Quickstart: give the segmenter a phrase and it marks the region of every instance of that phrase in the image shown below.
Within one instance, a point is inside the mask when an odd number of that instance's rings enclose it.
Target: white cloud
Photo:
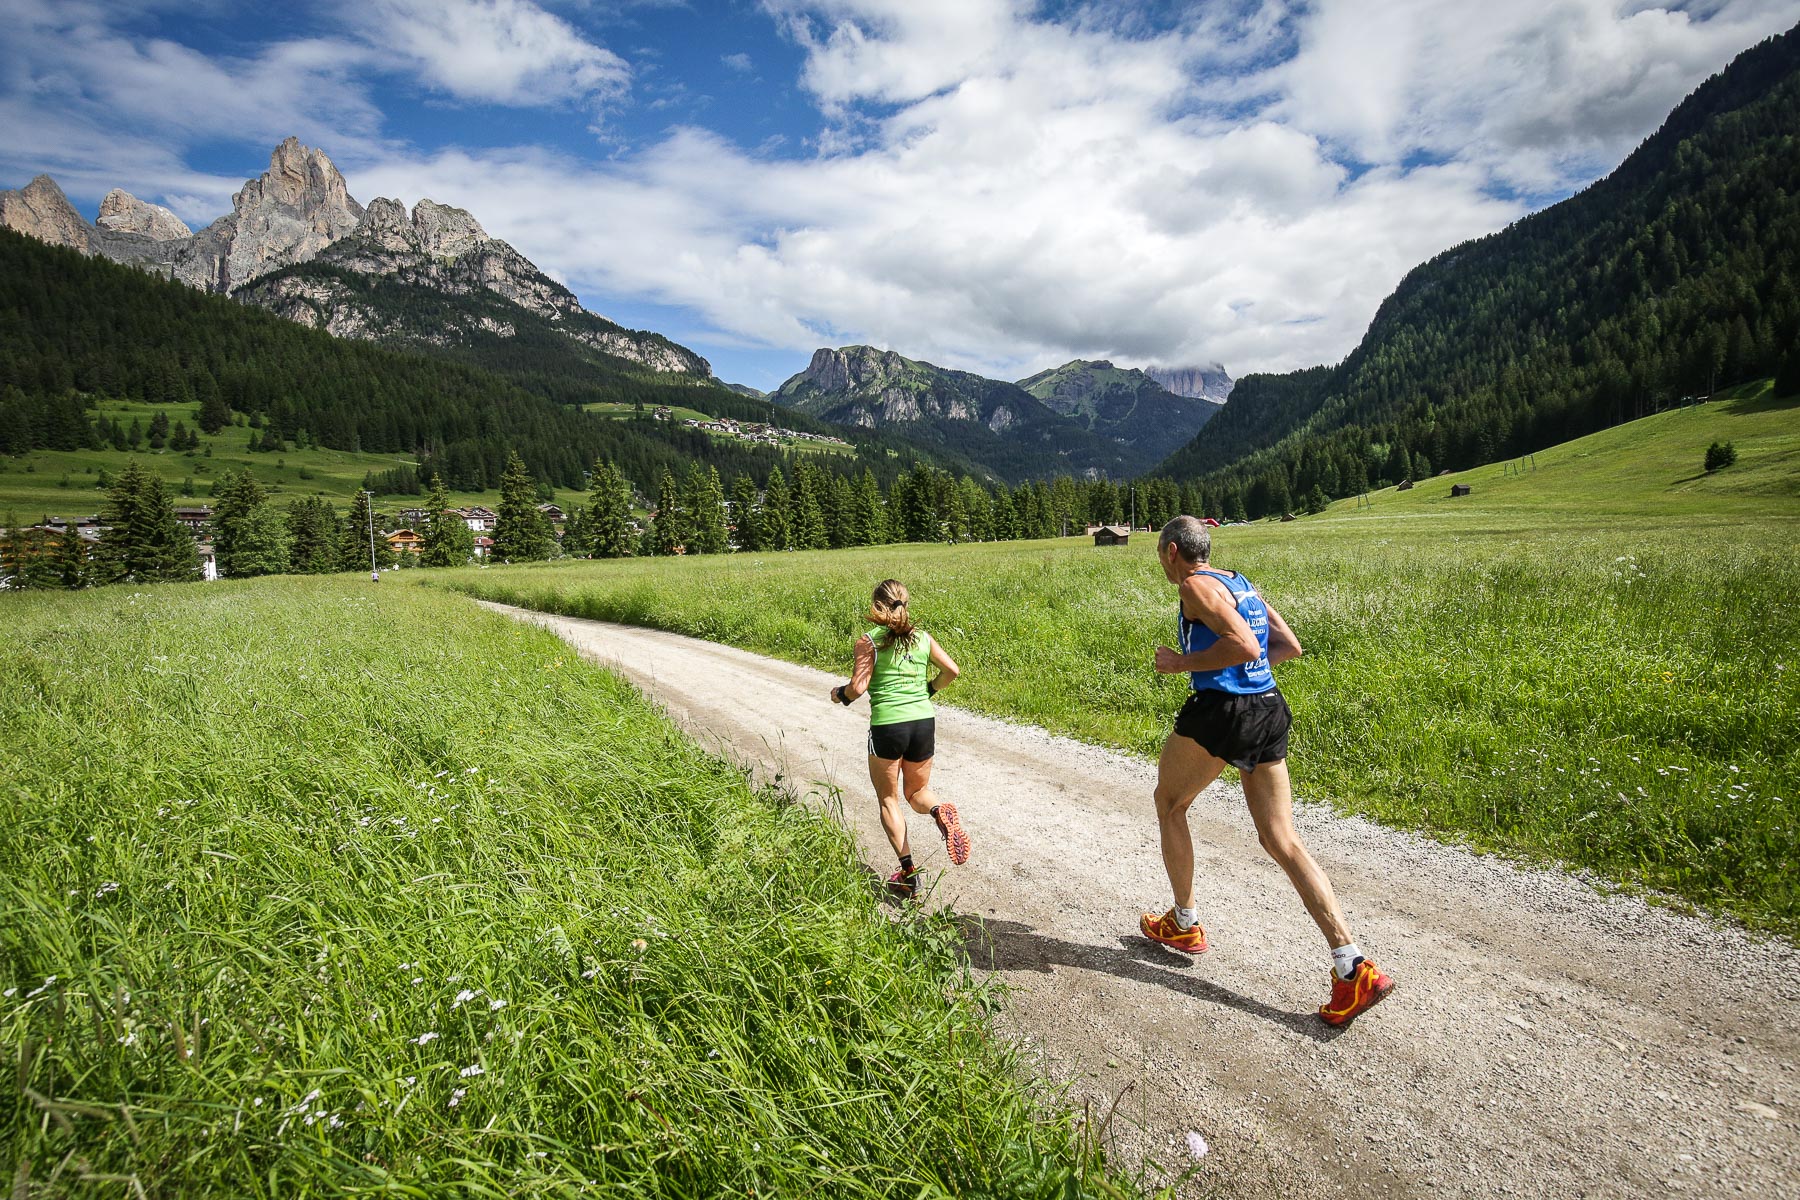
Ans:
[[[720,62],[730,70],[739,73],[749,73],[753,68],[753,61],[750,55],[746,53],[740,52],[721,56]]]
[[[572,24],[526,0],[349,0],[342,9],[345,18],[371,43],[430,85],[462,100],[528,107],[563,102],[605,102],[623,92],[631,75],[624,59],[586,39]]]
[[[806,55],[800,82],[825,118],[810,157],[776,157],[780,133],[750,151],[694,126],[600,160],[530,146],[411,148],[392,140],[363,80],[402,67],[468,103],[605,105],[626,84],[625,66],[561,19],[520,0],[377,0],[352,27],[231,61],[116,33],[97,9],[0,0],[0,16],[32,11],[20,49],[1,49],[0,165],[85,161],[117,183],[143,178],[185,217],[236,185],[185,168],[182,143],[230,134],[271,141],[293,131],[337,157],[359,199],[387,195],[457,204],[584,295],[681,306],[711,331],[698,346],[760,344],[804,354],[817,345],[869,341],[934,361],[1011,378],[1079,355],[1166,363],[1222,361],[1236,373],[1337,361],[1355,344],[1380,302],[1409,268],[1450,245],[1498,229],[1527,210],[1518,194],[1577,187],[1617,162],[1689,90],[1746,45],[1800,18],[1800,0],[1720,0],[1674,12],[1637,0],[1526,0],[1475,7],[1453,0],[1331,0],[1292,10],[1278,0],[1208,4],[1173,25],[1098,3],[1053,23],[1027,0],[762,0]]]

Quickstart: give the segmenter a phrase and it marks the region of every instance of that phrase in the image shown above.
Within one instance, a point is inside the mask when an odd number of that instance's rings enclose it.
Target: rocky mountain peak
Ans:
[[[1231,392],[1233,381],[1222,364],[1214,363],[1209,365],[1186,367],[1147,367],[1144,374],[1175,395],[1203,399],[1222,404]]]
[[[121,189],[114,188],[103,198],[96,223],[99,227],[120,233],[138,234],[160,241],[191,237],[194,232],[169,209],[143,201]]]
[[[233,196],[234,212],[213,227],[230,221],[230,247],[224,262],[224,290],[228,291],[289,263],[306,261],[359,226],[364,209],[349,195],[342,175],[324,152],[302,145],[291,136],[275,147],[268,170]]]
[[[77,249],[85,253],[91,252],[91,228],[53,179],[41,173],[23,188],[0,192],[0,224],[48,243]]]
[[[423,251],[436,257],[451,258],[459,257],[492,241],[477,220],[465,210],[437,203],[429,199],[421,199],[413,210],[412,221]]]

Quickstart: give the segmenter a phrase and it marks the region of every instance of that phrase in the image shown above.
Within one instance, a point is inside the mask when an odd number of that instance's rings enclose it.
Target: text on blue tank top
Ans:
[[[1202,569],[1191,574],[1204,574],[1219,580],[1233,596],[1238,611],[1250,628],[1258,643],[1259,655],[1254,661],[1212,671],[1197,671],[1189,673],[1193,691],[1214,690],[1237,694],[1259,694],[1275,687],[1268,655],[1268,610],[1263,600],[1247,579],[1241,575]],[[1182,652],[1189,654],[1202,652],[1216,643],[1219,636],[1202,622],[1188,619],[1178,606],[1179,635]]]

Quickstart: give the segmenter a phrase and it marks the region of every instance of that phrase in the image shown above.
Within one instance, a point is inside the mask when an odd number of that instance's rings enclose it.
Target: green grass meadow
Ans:
[[[1121,1194],[1072,1119],[1027,1083],[987,1023],[992,993],[965,973],[957,930],[946,922],[878,904],[846,831],[700,752],[619,679],[581,663],[554,636],[481,612],[449,592],[335,578],[0,596],[8,637],[0,653],[0,1034],[16,1084],[0,1090],[0,1127],[14,1196],[884,1196]]]
[[[132,459],[160,478],[177,504],[206,504],[212,483],[245,468],[281,503],[304,496],[322,496],[347,509],[368,474],[417,464],[417,460],[403,455],[348,452],[315,447],[274,452],[250,451],[249,441],[261,432],[242,426],[226,426],[217,436],[200,435],[201,448],[193,451],[38,450],[15,458],[0,455],[0,526],[11,512],[27,523],[47,517],[82,517],[99,513],[106,503],[108,494],[98,486],[101,470],[115,475]],[[146,428],[158,412],[196,429],[198,405],[158,405],[128,401],[105,401],[95,410],[128,426],[134,418]],[[450,493],[452,505],[498,504],[498,490]],[[387,495],[377,497],[377,510],[387,512],[422,504],[423,496]],[[560,492],[555,501],[566,506],[584,502],[582,493]],[[191,498],[179,494],[184,481],[192,479],[195,490]]]
[[[1497,464],[1300,520],[1218,530],[1213,561],[1249,574],[1295,628],[1308,654],[1277,673],[1297,715],[1290,762],[1302,797],[1486,850],[1560,860],[1623,886],[1652,888],[1793,936],[1800,929],[1800,413],[1798,404],[1755,395],[1659,415],[1544,452],[1518,476]],[[1174,640],[1174,593],[1154,560],[1154,538],[1141,535],[1127,549],[1095,548],[1086,539],[696,559],[567,563],[453,572],[433,577],[477,595],[550,611],[670,629],[832,669],[846,669],[871,585],[889,574],[908,583],[919,622],[939,636],[966,671],[948,697],[953,703],[1151,756],[1162,743],[1186,681],[1152,674],[1154,646]],[[1699,466],[1709,441],[1734,440],[1737,466],[1705,478]],[[1451,483],[1470,482],[1473,495],[1450,500]]]

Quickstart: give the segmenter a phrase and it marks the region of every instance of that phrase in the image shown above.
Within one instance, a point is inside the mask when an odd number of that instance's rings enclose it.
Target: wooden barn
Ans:
[[[1095,546],[1104,546],[1127,545],[1131,530],[1129,526],[1119,525],[1099,526],[1093,533]]]
[[[1452,497],[1457,497],[1466,496],[1471,494],[1471,489],[1470,485],[1464,484],[1453,484],[1450,493]]]

